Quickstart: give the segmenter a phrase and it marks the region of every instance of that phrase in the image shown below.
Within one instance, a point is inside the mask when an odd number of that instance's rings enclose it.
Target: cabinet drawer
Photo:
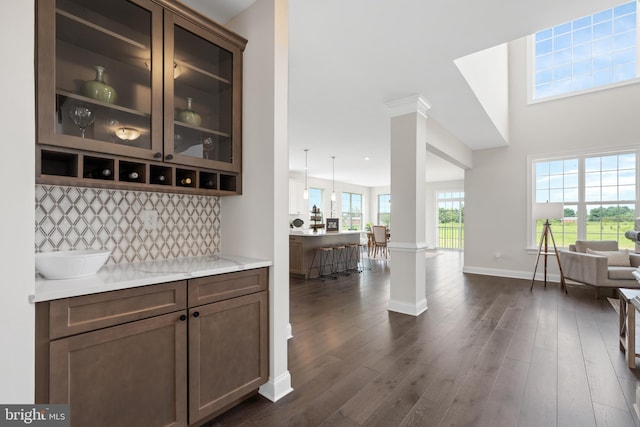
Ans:
[[[79,333],[93,330],[172,312],[186,308],[186,281],[173,282],[70,298],[51,301],[49,309],[50,339],[54,339]]]
[[[266,290],[268,289],[268,268],[263,268],[230,273],[189,280],[188,285],[188,302],[190,307],[223,300]]]

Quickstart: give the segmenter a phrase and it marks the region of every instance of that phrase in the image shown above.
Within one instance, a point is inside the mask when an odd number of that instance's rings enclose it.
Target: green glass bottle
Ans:
[[[115,104],[117,101],[117,95],[115,89],[104,82],[104,67],[100,66],[95,66],[96,74],[95,80],[85,81],[82,86],[81,90],[81,94],[87,97],[111,104]]]
[[[192,110],[192,98],[187,96],[186,101],[186,108],[178,113],[177,120],[181,122],[195,126],[200,126],[201,122],[201,116],[196,112]]]

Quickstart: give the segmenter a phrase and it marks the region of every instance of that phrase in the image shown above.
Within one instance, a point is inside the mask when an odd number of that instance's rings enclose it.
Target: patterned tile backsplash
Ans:
[[[80,249],[112,249],[112,254],[107,264],[136,262],[220,253],[220,197],[71,187],[36,185],[35,216],[35,252]],[[157,228],[145,227],[144,217],[155,213],[146,211],[157,211]]]

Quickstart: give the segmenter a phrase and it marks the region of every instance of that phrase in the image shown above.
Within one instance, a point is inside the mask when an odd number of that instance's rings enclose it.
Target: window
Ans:
[[[383,225],[389,228],[390,226],[391,204],[391,194],[378,194],[378,202],[377,225]]]
[[[533,37],[535,46],[533,50],[535,78],[533,99],[539,99],[592,89],[638,78],[637,56],[638,52],[637,17],[637,0],[631,2],[537,32]]]
[[[311,211],[314,205],[322,210],[323,202],[323,193],[322,189],[318,188],[308,188],[309,197],[308,201],[309,203],[308,208],[308,212],[312,212]]]
[[[602,155],[588,155],[569,158],[535,161],[533,165],[535,184],[534,203],[555,202],[564,202],[564,218],[555,220],[550,220],[556,244],[565,247],[579,239],[598,240],[617,240],[620,248],[634,248],[634,243],[624,237],[625,231],[634,229],[634,223],[636,207],[637,155],[635,151]],[[536,220],[536,246],[539,241],[544,220]]]
[[[437,194],[438,218],[438,248],[464,249],[464,192],[441,192]]]
[[[362,195],[360,194],[342,192],[342,224],[341,228],[344,230],[362,230]]]

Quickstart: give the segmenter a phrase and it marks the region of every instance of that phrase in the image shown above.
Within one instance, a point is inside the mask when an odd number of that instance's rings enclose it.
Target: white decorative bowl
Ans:
[[[43,276],[48,279],[69,279],[85,277],[96,274],[101,267],[105,264],[111,254],[111,250],[98,250],[89,249],[85,250],[60,251],[40,253],[35,254],[35,262],[37,271]]]

